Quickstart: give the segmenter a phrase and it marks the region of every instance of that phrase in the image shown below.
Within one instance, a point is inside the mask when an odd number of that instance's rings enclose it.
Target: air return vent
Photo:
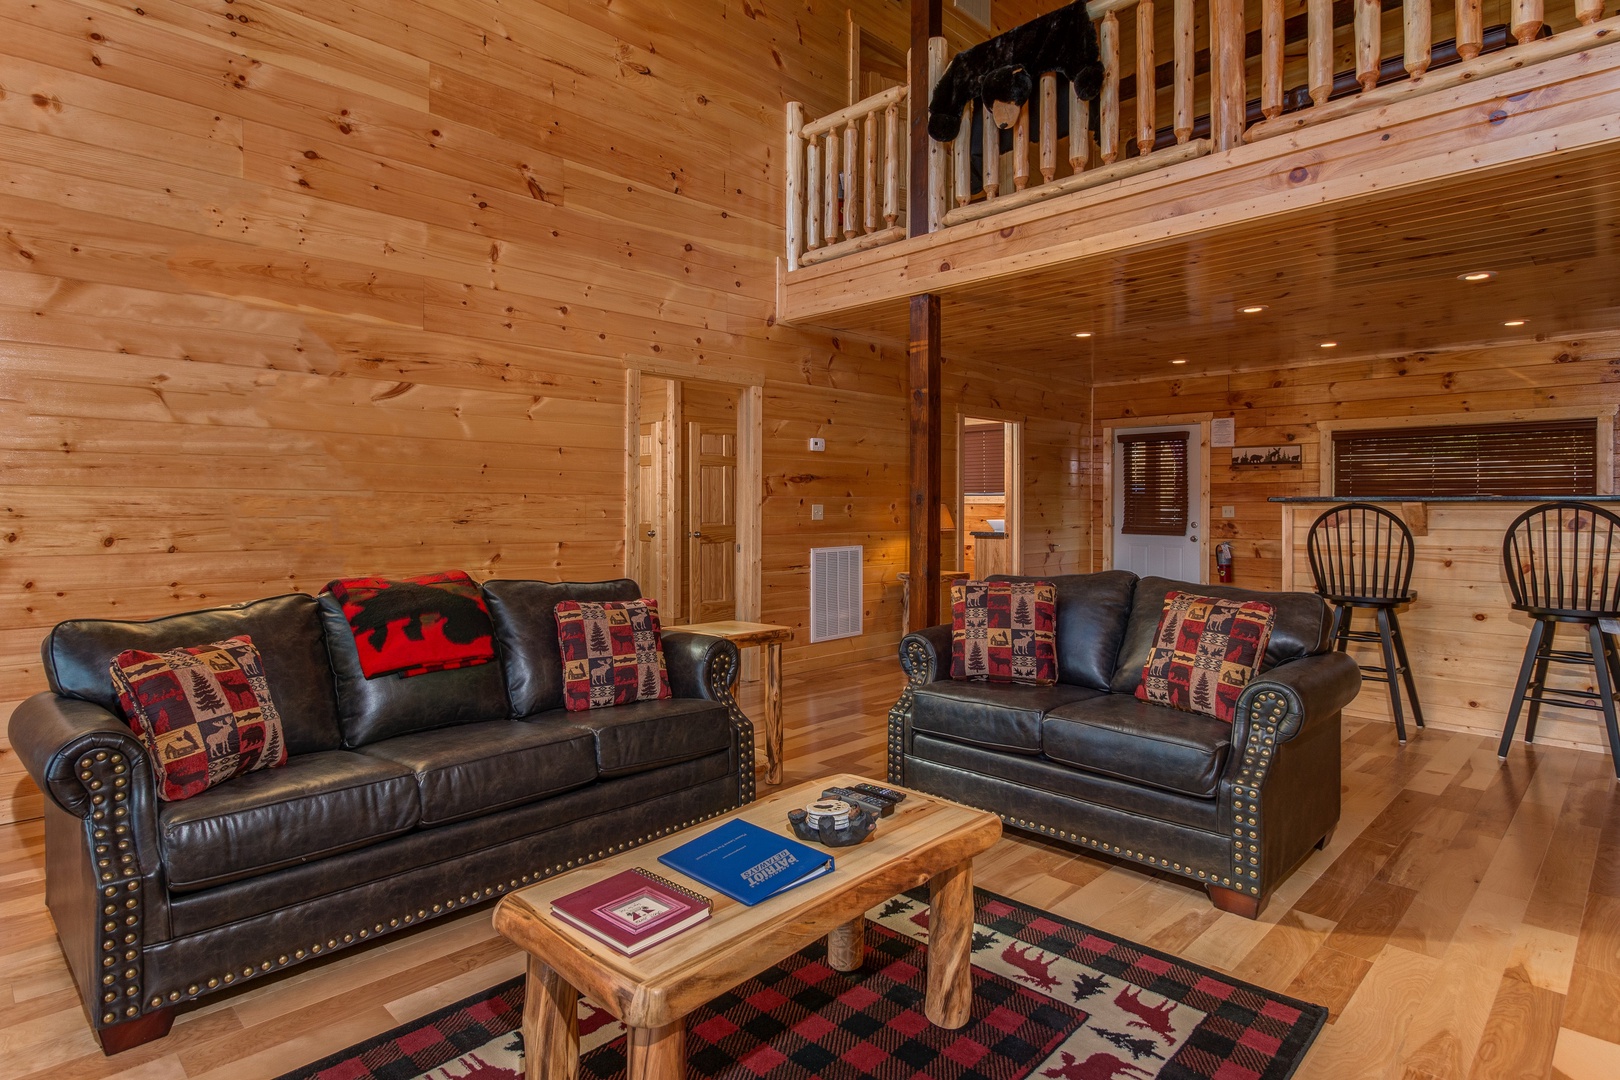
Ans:
[[[861,635],[862,631],[862,574],[863,546],[812,548],[810,554],[811,628],[810,641],[814,642]]]
[[[991,0],[954,0],[954,7],[963,14],[974,21],[987,30],[992,28]]]

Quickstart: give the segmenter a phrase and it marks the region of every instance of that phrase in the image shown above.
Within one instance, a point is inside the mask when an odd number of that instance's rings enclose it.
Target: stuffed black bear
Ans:
[[[977,99],[987,107],[998,101],[1021,107],[1033,94],[1036,79],[1050,71],[1071,82],[1080,100],[1094,100],[1100,92],[1103,72],[1096,32],[1083,0],[1077,1],[955,55],[934,91],[929,104],[929,136],[941,142],[956,138],[965,104]]]

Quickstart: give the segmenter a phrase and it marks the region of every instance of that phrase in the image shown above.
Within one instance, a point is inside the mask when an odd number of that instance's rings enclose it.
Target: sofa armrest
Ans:
[[[661,634],[666,668],[673,696],[680,698],[700,698],[717,702],[725,707],[733,729],[733,750],[738,766],[738,804],[743,805],[752,802],[755,794],[754,724],[742,711],[731,692],[740,668],[740,651],[733,642],[717,637],[674,629]]]
[[[8,731],[9,741],[35,783],[62,809],[79,818],[89,818],[100,801],[112,797],[130,801],[133,815],[155,813],[149,763],[142,745],[124,721],[96,704],[43,691],[21,702],[12,713]]]
[[[1249,684],[1238,700],[1235,715],[1244,727],[1259,720],[1266,720],[1277,724],[1276,741],[1281,744],[1295,737],[1309,718],[1337,714],[1357,696],[1362,680],[1358,664],[1347,653],[1331,652],[1304,658],[1280,665]],[[1234,731],[1234,741],[1241,744],[1245,731]]]
[[[952,633],[950,623],[925,628],[908,634],[902,640],[899,647],[899,661],[911,684],[920,685],[949,678],[950,674]]]

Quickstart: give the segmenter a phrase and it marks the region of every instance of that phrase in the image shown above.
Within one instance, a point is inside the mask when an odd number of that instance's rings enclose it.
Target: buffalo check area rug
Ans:
[[[732,1080],[1019,1080],[1026,1077],[1065,1080],[1282,1080],[1292,1075],[1327,1017],[1326,1008],[1286,997],[984,891],[978,891],[972,952],[974,997],[969,1023],[955,1031],[935,1027],[923,1016],[929,910],[924,889],[894,898],[868,913],[866,961],[856,973],[837,973],[826,964],[825,942],[818,942],[694,1012],[687,1019],[688,1076]],[[521,1080],[523,981],[515,979],[297,1071],[279,1080]],[[580,1000],[581,1080],[623,1078],[625,1030],[610,1014]]]

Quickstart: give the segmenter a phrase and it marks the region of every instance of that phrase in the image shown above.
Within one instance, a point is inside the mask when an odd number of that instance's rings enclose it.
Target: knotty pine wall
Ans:
[[[866,544],[867,635],[854,641],[789,646],[790,666],[891,652],[899,632],[906,503],[904,357],[894,349],[773,325],[775,261],[781,250],[783,103],[800,98],[817,114],[846,104],[846,7],[779,0],[226,0],[0,0],[0,446],[0,709],[44,687],[36,649],[55,621],[78,616],[144,617],[320,586],[337,575],[465,568],[478,576],[596,579],[624,572],[624,370],[764,385],[764,619],[805,625],[810,544]],[[1056,533],[1084,515],[1067,486],[1039,482],[1029,496],[1054,564],[1082,553]],[[866,33],[903,45],[908,37],[906,4],[857,0],[854,14]],[[962,394],[995,398],[998,379],[985,365],[959,365]],[[1067,455],[1076,437],[1062,423],[1031,441],[1031,454]],[[978,32],[948,11],[947,32],[960,47]],[[830,450],[810,461],[805,440],[825,436]],[[810,502],[827,505],[827,521],[809,523]]]
[[[1320,422],[1359,419],[1467,422],[1471,414],[1544,408],[1607,407],[1620,403],[1620,333],[1485,345],[1445,352],[1303,364],[1288,371],[1262,371],[1097,385],[1093,405],[1098,424],[1092,515],[1098,524],[1091,565],[1101,567],[1101,536],[1106,520],[1102,505],[1100,425],[1103,421],[1191,413],[1233,416],[1237,445],[1302,445],[1304,468],[1258,467],[1232,469],[1225,449],[1214,449],[1211,473],[1212,544],[1224,539],[1234,546],[1234,584],[1274,590],[1283,584],[1282,507],[1265,500],[1274,495],[1321,495]],[[1440,726],[1499,736],[1528,631],[1529,621],[1513,613],[1500,559],[1501,533],[1512,517],[1529,505],[1431,507],[1427,535],[1416,536],[1418,601],[1400,614],[1428,722]],[[1589,714],[1548,708],[1538,738],[1607,752],[1600,720]],[[1295,589],[1312,590],[1303,537],[1322,506],[1297,509],[1293,581]],[[1387,688],[1368,682],[1353,708],[1359,715],[1388,717]],[[1236,517],[1220,518],[1222,505],[1234,506]],[[1585,647],[1571,635],[1567,648]],[[1205,580],[1216,579],[1212,564]]]

